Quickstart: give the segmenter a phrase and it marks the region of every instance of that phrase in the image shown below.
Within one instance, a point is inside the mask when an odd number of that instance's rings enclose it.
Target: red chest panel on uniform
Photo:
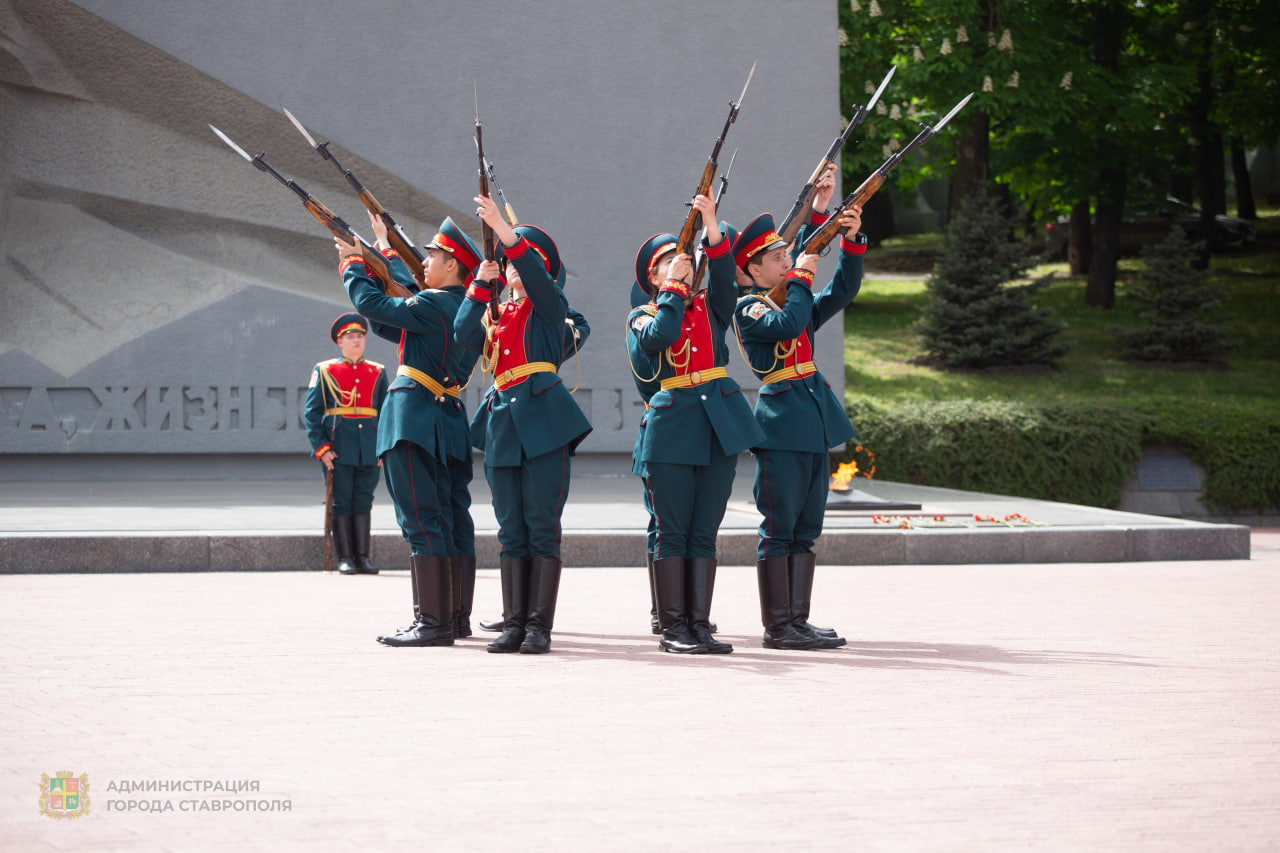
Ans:
[[[807,329],[801,335],[795,342],[795,346],[792,352],[787,358],[785,362],[785,366],[790,367],[805,363],[813,360],[813,352],[812,339]]]
[[[342,359],[328,365],[328,371],[342,391],[342,399],[338,405],[373,408],[373,394],[380,369],[365,360],[355,365]]]
[[[710,318],[706,304],[706,291],[703,291],[693,298],[691,305],[687,308],[682,322],[681,337],[671,349],[672,357],[679,366],[677,370],[681,374],[708,369],[715,366],[715,350]]]
[[[525,331],[532,313],[532,305],[530,300],[526,298],[518,301],[508,301],[504,307],[494,334],[496,357],[494,364],[494,373],[499,374],[527,363],[528,359],[525,349]]]

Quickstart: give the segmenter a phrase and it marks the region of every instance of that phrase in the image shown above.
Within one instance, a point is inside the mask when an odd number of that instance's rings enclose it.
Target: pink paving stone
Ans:
[[[753,568],[723,567],[713,613],[736,652],[722,659],[664,656],[648,631],[644,569],[566,569],[551,656],[485,654],[486,634],[445,649],[387,649],[372,642],[375,633],[407,621],[409,584],[403,571],[364,579],[296,573],[0,576],[6,614],[0,625],[0,850],[535,850],[564,851],[834,849],[883,850],[1276,850],[1280,842],[1280,531],[1264,531],[1248,561],[1093,564],[822,567],[813,619],[842,629],[850,645],[827,653],[762,650]],[[111,792],[109,783],[152,780],[258,781],[257,800],[290,799],[291,812],[182,812],[180,799],[243,799],[244,794]],[[55,822],[37,813],[40,774],[88,772],[93,806],[85,819]],[[478,616],[497,613],[497,573],[484,571],[477,584]],[[112,800],[173,800],[172,812],[115,811]]]

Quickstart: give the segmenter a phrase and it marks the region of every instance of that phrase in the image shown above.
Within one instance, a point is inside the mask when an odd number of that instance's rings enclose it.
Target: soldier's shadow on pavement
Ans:
[[[552,654],[589,660],[614,659],[653,665],[671,663],[687,665],[691,660],[722,667],[762,672],[825,666],[866,669],[900,669],[966,671],[981,674],[1019,676],[1016,667],[1052,665],[1097,664],[1151,667],[1157,664],[1143,662],[1130,656],[1090,652],[1043,650],[1013,650],[978,644],[947,644],[895,641],[872,642],[851,640],[848,645],[834,649],[795,651],[761,649],[759,636],[717,634],[718,639],[733,644],[734,653],[726,655],[678,655],[661,652],[656,636],[591,634],[556,631],[553,635]]]

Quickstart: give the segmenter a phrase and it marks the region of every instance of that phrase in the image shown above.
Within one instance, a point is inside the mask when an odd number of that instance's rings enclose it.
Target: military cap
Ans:
[[[777,232],[772,215],[764,212],[741,231],[731,247],[737,266],[745,270],[748,262],[757,254],[787,245]]]
[[[434,248],[447,252],[457,260],[467,272],[465,278],[469,279],[479,264],[482,258],[481,252],[471,240],[449,216],[442,222],[438,232],[426,246],[427,249]]]
[[[340,336],[347,331],[358,330],[367,334],[368,330],[367,320],[358,313],[344,313],[335,319],[331,327],[330,335],[333,342],[337,343]]]
[[[515,233],[526,240],[540,257],[549,276],[554,280],[560,280],[562,268],[558,250],[554,242],[546,232],[536,226],[520,224],[513,228]],[[508,257],[510,251],[499,241],[497,253],[498,260]]]
[[[655,264],[665,255],[675,250],[679,239],[675,234],[664,233],[655,235],[647,240],[640,248],[636,256],[635,265],[636,282],[644,292],[652,296],[650,281],[650,274]]]

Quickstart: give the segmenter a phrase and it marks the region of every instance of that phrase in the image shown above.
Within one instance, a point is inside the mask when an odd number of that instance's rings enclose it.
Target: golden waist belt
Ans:
[[[372,408],[348,406],[325,409],[325,417],[339,415],[357,417],[376,417],[379,410]]]
[[[793,366],[784,368],[766,375],[762,378],[762,383],[767,384],[779,382],[811,375],[816,372],[816,366],[813,361],[809,361]]]
[[[558,369],[556,365],[548,362],[529,362],[495,375],[494,380],[495,386],[500,391],[519,383],[529,376],[539,373],[548,372],[556,373]]]
[[[456,385],[448,387],[442,386],[439,382],[422,371],[401,363],[397,369],[397,376],[407,376],[426,388],[437,397],[448,396],[459,397],[459,389]]]
[[[668,378],[661,380],[660,385],[663,390],[675,388],[685,388],[700,385],[721,378],[729,376],[726,367],[715,367],[705,370],[697,371]]]

